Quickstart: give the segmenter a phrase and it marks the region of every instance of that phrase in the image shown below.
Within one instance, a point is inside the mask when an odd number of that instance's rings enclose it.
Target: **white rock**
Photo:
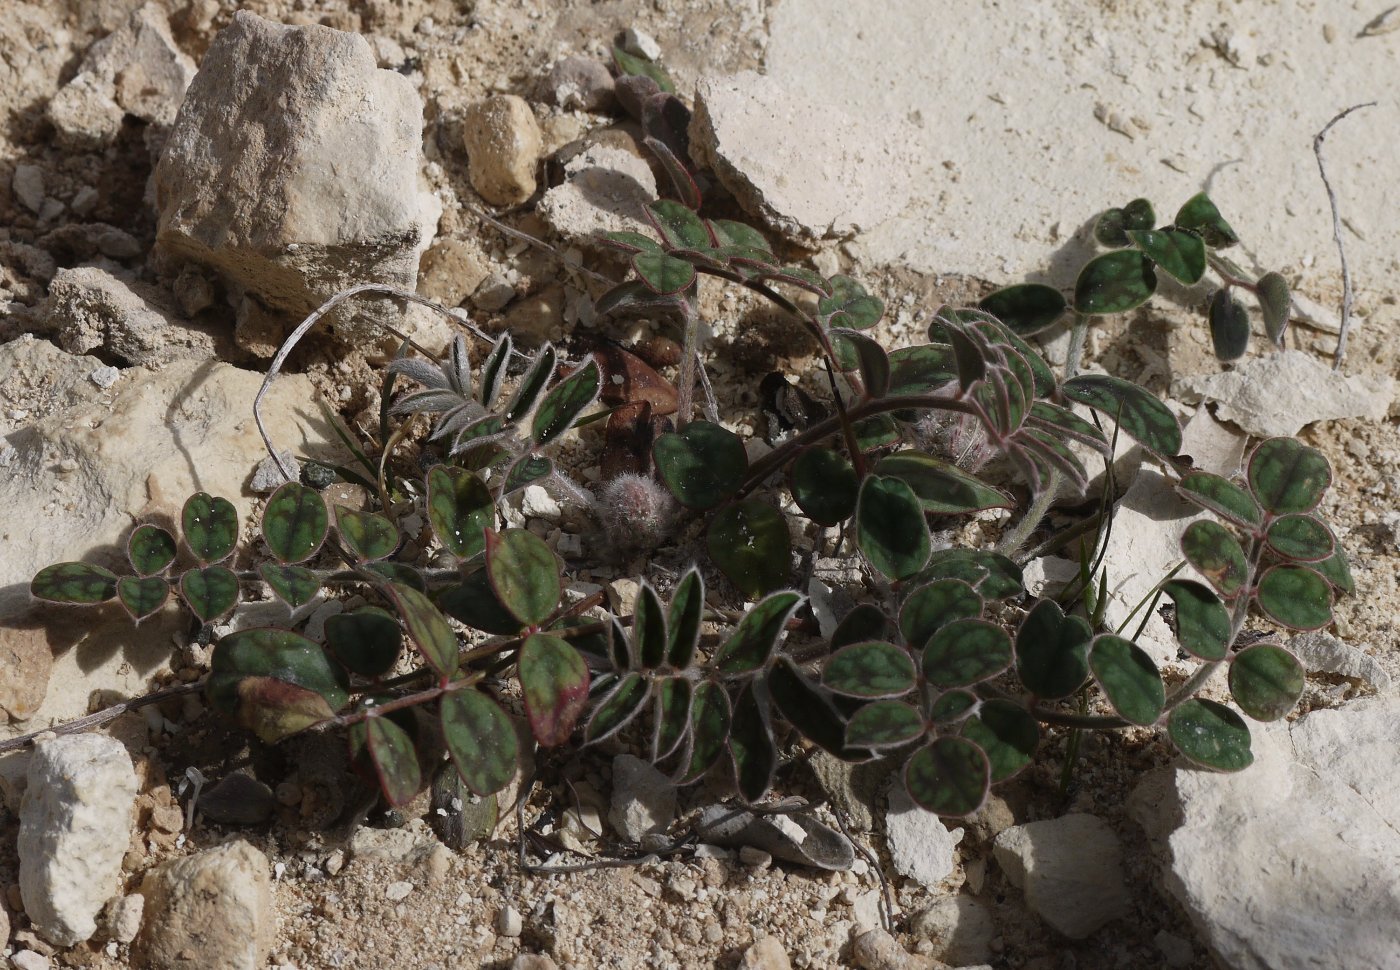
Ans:
[[[20,810],[19,881],[27,915],[41,936],[62,947],[88,940],[97,928],[96,918],[109,897],[118,889],[122,858],[129,843],[132,809],[137,791],[136,775],[126,749],[114,738],[93,734],[74,734],[39,743],[32,757]]]
[[[154,174],[159,246],[172,257],[209,265],[255,296],[272,313],[303,317],[336,291],[371,280],[413,290],[420,256],[432,240],[442,207],[422,179],[422,106],[412,81],[398,73],[377,68],[371,47],[361,36],[318,26],[281,26],[241,10],[214,39],[188,91]],[[382,337],[373,321],[396,321],[401,315],[385,301],[366,300],[332,319],[333,328],[347,340]]]
[[[17,453],[0,482],[0,508],[6,509],[0,563],[0,621],[20,617],[32,608],[27,586],[35,573],[51,563],[86,558],[125,571],[124,540],[134,520],[165,516],[177,522],[184,500],[199,489],[232,500],[243,524],[251,517],[253,497],[244,490],[250,471],[266,453],[251,416],[251,402],[264,377],[226,364],[177,361],[158,372],[132,367],[112,390],[102,395],[84,377],[99,362],[91,358],[66,358],[79,365],[56,365],[56,373],[73,372],[86,400],[7,436]],[[101,611],[53,612],[43,626],[0,622],[0,658],[33,647],[53,670],[38,685],[37,696],[25,698],[23,715],[44,724],[87,714],[91,691],[112,691],[128,697],[146,693],[149,676],[171,661],[171,635],[186,629],[178,611],[171,609],[134,627],[127,617]],[[274,440],[328,461],[340,462],[340,447],[321,436],[305,410],[315,391],[303,375],[283,375],[270,389],[263,408]],[[0,737],[10,737],[29,729],[0,723]],[[51,351],[36,360],[67,357],[40,340]],[[2,667],[0,680],[7,688],[14,671]],[[286,613],[267,622],[284,622]],[[72,472],[59,470],[68,461]]]
[[[268,494],[288,481],[277,462],[269,455],[260,461],[254,471],[248,488],[255,494]],[[300,475],[301,465],[290,449],[278,449],[278,456],[292,474],[292,481],[297,481]]]
[[[394,829],[379,829],[362,826],[356,829],[350,843],[351,855],[358,861],[371,861],[404,864],[415,862],[425,858],[434,847],[435,839],[425,825],[421,823]]]
[[[14,970],[48,970],[51,966],[50,960],[45,956],[35,951],[29,950],[20,950],[12,954],[9,961]]]
[[[1287,647],[1310,672],[1325,672],[1365,681],[1382,693],[1388,692],[1392,685],[1392,677],[1377,660],[1363,649],[1351,646],[1323,631],[1317,631],[1294,636],[1287,642]]]
[[[914,189],[912,174],[917,168],[904,139],[872,118],[852,116],[772,77],[744,72],[731,77],[703,77],[697,87],[695,110],[689,131],[693,158],[712,169],[746,211],[784,234],[812,239],[850,235],[887,221],[905,208]]]
[[[933,946],[932,954],[947,963],[957,965],[984,963],[992,958],[991,943],[997,932],[987,907],[971,896],[959,894],[938,898],[933,904],[914,916],[910,928],[911,932],[932,942]]]
[[[1254,763],[1245,771],[1227,775],[1178,767],[1170,772],[1164,798],[1136,798],[1137,815],[1149,830],[1171,827],[1166,882],[1221,965],[1240,970],[1340,970],[1344,968],[1393,966],[1400,951],[1400,789],[1394,782],[1395,751],[1400,750],[1400,698],[1362,699],[1337,710],[1317,710],[1292,723],[1252,724]]]
[[[610,144],[593,144],[570,158],[563,166],[564,181],[545,192],[537,210],[554,230],[570,241],[591,242],[596,233],[612,231],[651,231],[645,215],[645,205],[658,197],[655,177],[646,161],[630,151]]]
[[[273,929],[269,859],[246,841],[235,841],[164,865],[146,875],[139,890],[146,900],[147,920],[133,950],[137,965],[154,968],[200,967],[209,970],[260,970],[265,963]]]
[[[216,340],[208,327],[177,319],[163,303],[162,296],[154,287],[119,277],[99,267],[88,266],[60,269],[49,286],[49,296],[41,309],[44,330],[53,333],[58,344],[69,353],[83,354],[102,349],[131,364],[157,366],[178,359],[207,359],[216,355]]]
[[[485,200],[494,205],[516,205],[528,199],[536,190],[536,170],[543,151],[542,133],[529,105],[517,95],[500,94],[471,105],[464,118],[464,137],[472,186]]]
[[[1396,380],[1387,376],[1347,375],[1334,372],[1327,364],[1300,350],[1292,349],[1246,360],[1228,372],[1181,378],[1172,384],[1173,395],[1189,403],[1204,401],[1215,402],[1216,417],[1234,423],[1249,434],[1261,437],[1293,435],[1313,422],[1343,418],[1362,418],[1382,422],[1396,393]]]
[[[1214,418],[1207,407],[1200,407],[1184,424],[1182,431],[1182,453],[1192,456],[1194,467],[1229,478],[1239,475],[1248,438]]]
[[[117,897],[108,903],[104,916],[106,934],[112,940],[119,943],[131,943],[139,933],[144,911],[145,898],[137,892],[127,895]]]
[[[528,517],[540,518],[552,521],[557,521],[562,512],[560,505],[549,493],[544,487],[537,485],[529,485],[523,491],[521,502],[521,512]]]
[[[609,821],[617,832],[630,843],[641,843],[646,836],[665,834],[675,815],[677,795],[676,788],[667,776],[645,761],[628,754],[621,754],[614,759],[612,781],[613,785]]]
[[[407,881],[399,880],[390,883],[385,890],[385,897],[391,901],[396,902],[406,899],[413,891],[415,887],[413,883]]]
[[[24,207],[37,215],[42,207],[45,197],[44,174],[40,166],[30,163],[21,163],[15,167],[12,177],[11,187],[15,196]]]
[[[956,848],[965,831],[960,828],[949,831],[938,816],[916,805],[908,796],[901,784],[894,784],[889,793],[889,809],[885,819],[887,842],[893,864],[897,872],[915,879],[928,888],[934,888],[952,873],[956,864]]]
[[[1144,468],[1116,507],[1113,530],[1104,557],[1108,583],[1107,626],[1115,630],[1181,559],[1180,537],[1190,522],[1207,517],[1206,513],[1178,496],[1171,482],[1154,468]],[[1159,665],[1175,661],[1179,644],[1166,622],[1154,611],[1147,615],[1143,633],[1135,642]],[[1145,617],[1140,609],[1124,635],[1131,636]],[[1183,578],[1202,578],[1188,566],[1176,575]]]
[[[164,126],[172,123],[195,70],[194,62],[179,49],[172,37],[164,5],[149,2],[132,13],[121,27],[90,47],[80,66],[77,75],[51,98],[46,111],[62,143],[70,147],[90,149],[110,144],[118,137],[125,116]]]
[[[623,47],[627,51],[653,61],[659,60],[662,52],[659,43],[646,31],[630,26],[624,33],[623,40]]]
[[[1130,908],[1121,870],[1121,847],[1115,834],[1103,820],[1088,814],[1071,814],[1055,819],[1023,824],[1003,831],[994,842],[994,856],[1009,880],[1023,891],[1027,905],[1057,930],[1072,939],[1083,939],[1108,922],[1127,915]]]
[[[120,369],[110,366],[104,366],[95,369],[88,375],[90,380],[96,385],[104,390],[111,387],[120,377]]]
[[[513,905],[506,905],[499,910],[496,917],[496,930],[500,936],[511,938],[519,937],[523,931],[523,921],[520,913]]]

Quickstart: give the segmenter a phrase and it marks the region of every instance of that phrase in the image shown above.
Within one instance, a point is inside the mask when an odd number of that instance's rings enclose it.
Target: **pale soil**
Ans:
[[[345,841],[286,812],[273,829],[248,836],[278,864],[272,967],[505,967],[518,952],[548,952],[562,967],[733,967],[756,937],[775,935],[799,968],[847,965],[854,902],[880,886],[874,871],[833,875],[782,865],[760,869],[681,853],[669,860],[558,876],[521,873],[514,816],[504,817],[493,838],[457,854],[436,853],[411,863],[349,861],[335,876],[326,875],[325,862]],[[1161,966],[1158,931],[1194,942],[1194,932],[1164,890],[1140,829],[1126,817],[1125,800],[1141,773],[1170,761],[1161,744],[1147,737],[1088,738],[1068,796],[1057,792],[1065,737],[1051,731],[1035,768],[999,792],[1001,798],[965,831],[958,868],[940,890],[970,889],[991,908],[999,933],[994,966],[1041,970]],[[458,122],[466,105],[492,90],[534,95],[536,79],[562,53],[602,54],[612,33],[633,23],[655,34],[684,92],[701,71],[728,72],[763,65],[770,5],[701,0],[682,3],[417,0],[360,2],[265,0],[240,6],[282,22],[316,22],[393,37],[411,52],[424,107],[435,182],[470,200]],[[144,200],[152,155],[136,132],[102,154],[69,153],[51,144],[41,116],[43,102],[69,76],[96,23],[40,3],[9,3],[0,14],[1,184],[8,185],[13,161],[41,163],[50,194],[69,199],[82,186],[98,187],[101,200],[91,217],[129,231],[149,249],[155,220]],[[1335,632],[1353,644],[1368,645],[1393,677],[1400,677],[1400,549],[1382,514],[1400,505],[1400,430],[1393,419],[1383,424],[1344,421],[1316,426],[1303,436],[1332,460],[1337,480],[1324,509],[1351,555],[1358,594],[1340,604]],[[992,861],[989,835],[1011,823],[1058,816],[1074,809],[1105,817],[1122,839],[1133,913],[1084,942],[1066,942],[1031,914]],[[808,358],[793,349],[793,328],[739,299],[713,292],[705,300],[718,332],[712,372],[721,400],[753,404],[758,379],[770,368],[801,372]],[[1183,328],[1179,312],[1146,311],[1106,326],[1090,343],[1091,354],[1110,370],[1164,392],[1171,373],[1200,371],[1210,355],[1199,321]],[[919,340],[936,305],[974,300],[989,282],[862,266],[858,272],[892,307],[882,335],[898,342]],[[192,707],[171,706],[167,717],[193,722],[179,738],[165,737],[154,770],[175,779],[192,763],[214,778],[249,755]],[[0,340],[21,333],[44,287],[12,247],[0,251],[10,316],[0,318]],[[196,59],[236,5],[208,0],[176,8],[176,39]],[[5,242],[37,245],[67,265],[53,227],[38,231],[33,216],[0,190],[0,231]],[[228,833],[200,825],[178,849],[173,835],[144,826],[133,852],[142,865],[221,840]],[[1397,374],[1393,335],[1364,327],[1353,344],[1350,370]],[[550,282],[558,270],[537,254],[512,252],[490,229],[480,229],[484,249],[535,279]],[[576,796],[560,783],[533,791],[524,816],[532,828],[555,821]],[[562,772],[606,797],[611,751],[584,754]],[[347,371],[313,354],[309,365],[328,392],[369,377],[373,369],[356,357]],[[900,928],[934,896],[908,879],[892,881]],[[110,957],[100,945],[55,955],[58,965],[128,966],[126,947]],[[1304,707],[1333,705],[1360,689],[1337,679],[1313,678]],[[583,131],[589,119],[541,110],[548,140],[557,147]],[[0,814],[0,886],[15,881],[14,815]],[[496,935],[496,913],[508,902],[523,914],[524,931],[519,939]],[[783,793],[816,795],[804,766],[779,774]],[[448,206],[441,232],[478,232],[471,216]],[[409,896],[395,903],[384,891],[398,880],[414,884]],[[1330,351],[1330,337],[1305,332],[1304,347]],[[683,546],[657,556],[662,567],[683,564]],[[857,833],[858,841],[883,854],[879,834]],[[687,805],[724,794],[704,790],[685,795]],[[168,801],[169,791],[152,778],[154,802]],[[267,777],[296,768],[272,758]],[[374,402],[355,394],[349,413]],[[1210,966],[1198,943],[1193,966]],[[118,729],[139,734],[145,721]]]

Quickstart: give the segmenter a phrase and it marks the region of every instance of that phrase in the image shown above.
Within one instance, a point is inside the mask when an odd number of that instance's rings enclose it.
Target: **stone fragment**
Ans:
[[[930,956],[908,952],[886,930],[875,928],[862,932],[852,943],[852,957],[856,966],[866,970],[940,970],[941,964]]]
[[[542,218],[566,240],[585,242],[591,240],[597,233],[615,231],[653,232],[645,214],[645,205],[658,197],[655,175],[646,161],[633,152],[606,142],[589,143],[563,163],[563,181],[546,192],[540,202],[538,210]]]
[[[452,237],[437,239],[423,256],[419,268],[418,290],[422,295],[450,307],[458,306],[473,294],[490,273],[485,255],[473,241]]]
[[[933,943],[932,955],[954,966],[989,962],[992,957],[991,943],[997,932],[987,907],[970,895],[942,896],[914,917],[911,924],[911,932]]]
[[[268,494],[288,481],[277,461],[270,455],[259,462],[253,473],[248,489],[255,494]],[[301,464],[290,449],[278,449],[278,456],[292,474],[292,481],[298,481],[301,471]]]
[[[64,947],[89,939],[97,929],[96,919],[107,899],[117,890],[122,858],[128,844],[137,785],[135,772],[125,748],[109,736],[74,733],[37,744],[31,761],[20,811],[19,857],[20,863],[19,883],[27,915],[39,933],[51,942]]]
[[[1123,882],[1121,866],[1121,848],[1116,835],[1104,821],[1089,814],[1071,814],[1059,818],[1024,824],[1005,830],[994,842],[994,856],[1010,882],[1022,890],[1028,906],[1059,932],[1072,939],[1083,939],[1112,919],[1128,915],[1129,901]]]
[[[264,375],[220,363],[177,361],[158,371],[131,367],[111,390],[101,393],[84,378],[99,360],[68,357],[41,340],[33,342],[52,351],[36,359],[54,359],[56,374],[75,375],[83,401],[6,435],[15,452],[0,482],[0,548],[0,639],[17,627],[41,637],[30,646],[46,649],[53,667],[42,705],[27,712],[31,717],[68,720],[88,713],[92,691],[112,691],[128,697],[146,693],[150,676],[172,660],[171,634],[189,632],[174,608],[134,626],[120,611],[46,610],[34,617],[28,582],[42,568],[56,562],[82,559],[126,572],[125,539],[135,520],[165,517],[177,522],[184,499],[200,489],[233,501],[241,523],[249,522],[254,498],[245,491],[249,473],[266,452],[251,416],[251,404]],[[343,461],[340,445],[321,436],[320,423],[307,418],[307,402],[315,397],[309,380],[301,375],[283,375],[270,389],[262,408],[273,440],[335,465]],[[0,724],[0,738],[24,731]],[[8,345],[0,349],[0,362],[7,359]]]
[[[603,111],[615,104],[614,80],[606,65],[591,58],[571,56],[560,59],[552,66],[544,83],[545,93],[550,101],[566,110]]]
[[[542,133],[529,105],[519,96],[502,94],[493,96],[472,105],[465,115],[465,146],[468,157],[469,175],[473,188],[489,203],[502,206],[519,204],[530,198],[536,190],[536,171],[543,149]]]
[[[780,941],[774,936],[764,936],[745,950],[739,965],[744,970],[791,970],[791,963],[787,953]]]
[[[123,25],[90,47],[73,79],[52,97],[46,111],[63,145],[87,150],[111,144],[120,132],[123,121],[128,115],[144,122],[165,126],[172,123],[195,71],[194,62],[178,48],[173,39],[163,4],[147,3],[131,13]]]
[[[518,909],[508,904],[497,912],[495,924],[498,935],[509,938],[519,937],[523,931],[523,919]]]
[[[888,811],[885,820],[887,842],[893,864],[897,872],[915,879],[928,888],[934,888],[952,873],[956,865],[956,847],[963,837],[962,828],[949,831],[937,815],[918,806],[909,798],[902,783],[897,782],[890,790]]]
[[[492,274],[476,288],[471,298],[473,306],[482,311],[489,313],[497,312],[509,304],[516,296],[515,286],[502,274],[497,272]]]
[[[1394,783],[1394,752],[1400,748],[1400,698],[1378,697],[1358,700],[1336,710],[1316,710],[1292,722],[1250,723],[1254,763],[1242,773],[1222,774],[1183,768],[1171,769],[1159,797],[1130,798],[1135,817],[1149,832],[1169,829],[1166,882],[1220,965],[1239,970],[1334,970],[1393,965],[1400,950],[1400,897],[1394,877],[1400,870],[1400,790]]]
[[[412,81],[398,73],[377,68],[371,48],[361,36],[318,26],[281,26],[240,10],[214,39],[189,90],[154,174],[158,214],[158,245],[171,257],[210,266],[257,298],[268,310],[297,320],[336,292],[358,283],[375,282],[413,289],[420,256],[434,235],[441,205],[422,180],[422,107]],[[332,328],[345,340],[378,339],[383,333],[375,324],[401,318],[388,301],[365,299],[348,312],[331,314]]]
[[[1310,672],[1324,672],[1365,681],[1382,693],[1388,692],[1392,685],[1392,677],[1377,660],[1363,649],[1351,646],[1324,631],[1315,631],[1291,637],[1286,646]]]
[[[204,360],[216,356],[216,340],[209,328],[175,319],[163,305],[161,296],[154,287],[121,278],[103,269],[89,266],[59,270],[50,284],[48,299],[41,309],[43,330],[53,334],[58,344],[69,353],[84,354],[100,349],[130,364],[153,366],[184,358]]]
[[[273,926],[268,858],[245,841],[236,841],[164,865],[145,876],[139,892],[145,897],[147,920],[133,950],[141,966],[156,970],[260,970],[265,964]]]
[[[220,825],[239,826],[259,825],[269,820],[274,812],[276,800],[272,791],[267,785],[247,774],[236,772],[226,776],[214,785],[203,790],[198,799],[197,809],[206,820]]]
[[[854,848],[845,836],[807,814],[776,814],[764,816],[722,805],[711,805],[702,810],[697,825],[698,834],[705,842],[728,847],[750,847],[762,850],[772,857],[797,864],[823,869],[843,871],[851,868],[855,860]]]
[[[431,832],[420,819],[399,828],[381,829],[362,826],[356,829],[350,843],[351,855],[358,861],[388,862],[398,864],[414,863],[426,857],[436,844]]]
[[[1393,377],[1335,373],[1329,366],[1305,351],[1292,349],[1244,360],[1229,372],[1184,377],[1172,383],[1172,395],[1187,403],[1214,402],[1216,417],[1234,423],[1249,434],[1261,437],[1294,435],[1304,427],[1318,421],[1353,418],[1383,421],[1396,394],[1396,383]]]
[[[50,970],[51,963],[48,957],[38,952],[31,950],[19,950],[11,955],[9,961],[14,970]]]
[[[919,169],[905,140],[873,118],[856,118],[831,105],[816,100],[770,76],[744,72],[731,77],[703,77],[697,86],[695,109],[689,131],[692,157],[711,169],[744,209],[778,232],[808,240],[846,236],[875,227],[902,212],[915,188],[911,174]]]
[[[544,954],[523,953],[516,956],[509,966],[510,970],[557,970],[557,964],[552,958]]]
[[[44,174],[40,166],[30,163],[21,163],[16,166],[12,175],[11,189],[18,201],[33,213],[38,214],[43,205],[45,197]]]
[[[541,345],[546,342],[557,342],[564,337],[563,313],[565,302],[565,288],[560,284],[552,284],[539,292],[517,302],[505,314],[504,327],[509,330],[517,344],[529,347]]]
[[[108,904],[103,914],[103,925],[106,935],[110,940],[123,944],[132,942],[138,934],[141,926],[145,899],[139,892],[113,898]]]
[[[623,46],[626,51],[654,62],[659,59],[662,53],[660,45],[652,35],[641,29],[629,26],[623,34]]]
[[[677,794],[676,789],[667,776],[645,761],[628,754],[620,754],[613,761],[613,788],[609,820],[616,831],[627,841],[636,844],[649,836],[664,835],[675,815]]]

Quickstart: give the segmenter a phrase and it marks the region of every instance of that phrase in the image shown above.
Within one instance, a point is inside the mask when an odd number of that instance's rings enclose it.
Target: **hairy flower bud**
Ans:
[[[602,486],[598,503],[598,514],[606,532],[616,545],[625,548],[654,548],[668,536],[675,517],[676,502],[663,486],[650,477],[633,473],[623,473]]]

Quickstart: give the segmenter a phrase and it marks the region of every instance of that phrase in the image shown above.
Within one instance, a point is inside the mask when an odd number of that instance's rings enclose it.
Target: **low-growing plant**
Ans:
[[[1280,644],[1240,636],[1256,614],[1282,629],[1315,630],[1331,622],[1333,596],[1352,589],[1344,552],[1315,510],[1331,480],[1326,458],[1290,437],[1259,442],[1240,482],[1189,467],[1175,415],[1149,391],[1110,375],[1057,376],[1024,338],[1052,323],[1070,306],[1056,290],[1027,284],[994,292],[976,309],[939,308],[923,343],[887,349],[875,336],[885,305],[851,276],[825,276],[781,258],[758,229],[707,215],[681,141],[686,109],[644,66],[619,59],[634,81],[632,97],[681,198],[647,206],[653,233],[611,232],[603,240],[626,258],[632,275],[597,299],[598,317],[633,312],[675,316],[685,330],[670,431],[651,409],[665,398],[609,399],[612,348],[561,368],[561,352],[546,344],[513,375],[511,338],[495,339],[473,369],[469,342],[459,336],[441,362],[402,354],[388,366],[377,461],[356,448],[361,467],[337,472],[364,485],[379,510],[329,509],[316,489],[289,480],[266,501],[261,536],[273,561],[241,574],[225,566],[240,530],[231,503],[200,492],[185,504],[181,525],[193,566],[174,579],[177,539],[156,525],[138,525],[129,538],[130,578],[87,563],[57,563],[33,577],[36,598],[87,606],[117,599],[137,622],[163,607],[172,589],[206,627],[230,614],[245,587],[264,584],[296,611],[327,589],[354,588],[368,603],[326,620],[323,644],[292,628],[235,629],[217,639],[205,688],[213,708],[272,744],[304,730],[344,730],[356,761],[392,805],[407,802],[431,780],[444,749],[465,787],[482,796],[501,791],[517,773],[521,740],[507,711],[518,705],[538,747],[625,742],[687,784],[726,764],[744,801],[763,799],[790,740],[854,761],[897,758],[910,798],[931,811],[955,817],[977,811],[990,787],[1030,765],[1044,725],[1105,730],[1162,725],[1183,756],[1204,767],[1233,772],[1251,763],[1248,718],[1273,721],[1290,711],[1303,691],[1304,669]],[[1030,597],[1022,583],[1023,548],[1058,495],[1089,484],[1085,455],[1112,456],[1104,419],[1142,445],[1187,499],[1212,515],[1185,528],[1181,553],[1206,582],[1165,577],[1152,596],[1170,599],[1176,636],[1194,670],[1171,691],[1148,652],[1078,596]],[[590,497],[547,452],[574,428],[598,418],[621,419],[639,463],[601,488],[642,530],[702,518],[708,563],[753,606],[734,614],[708,602],[704,565],[689,568],[663,597],[644,575],[630,615],[609,615],[597,595],[569,599],[559,557],[531,530],[498,527],[503,500],[528,483],[550,483],[586,506]],[[815,340],[827,387],[761,458],[719,420],[693,420],[702,274],[742,287],[792,315]],[[1099,220],[1099,240],[1121,248],[1086,265],[1073,298],[1076,315],[1123,312],[1151,296],[1154,265],[1191,284],[1235,237],[1208,199],[1198,195],[1162,230],[1140,200]],[[794,532],[838,528],[842,547],[869,566],[858,604],[825,631],[793,584]],[[1013,516],[998,548],[946,547],[929,523],[995,509]],[[421,474],[388,471],[417,414],[435,414]],[[1286,318],[1287,288],[1221,271],[1227,287],[1256,287],[1276,339]],[[405,554],[403,519],[418,512],[430,523],[441,557],[430,566]],[[1226,667],[1232,707],[1200,694],[1218,668]],[[1077,523],[1040,541],[1040,553],[1064,547],[1089,530]],[[394,377],[420,387],[395,396]],[[1081,594],[1095,587],[1087,562]],[[771,391],[795,390],[781,374]]]
[[[1153,205],[1144,197],[1104,211],[1095,222],[1094,241],[1112,251],[1096,256],[1082,267],[1069,297],[1056,288],[1042,283],[1024,283],[999,289],[978,304],[1023,337],[1037,334],[1070,317],[1074,342],[1070,354],[1071,366],[1077,363],[1087,317],[1122,314],[1145,304],[1158,288],[1158,269],[1186,287],[1201,287],[1212,271],[1220,282],[1206,300],[1206,313],[1215,354],[1222,363],[1237,360],[1247,351],[1251,333],[1248,310],[1231,292],[1238,289],[1250,293],[1257,304],[1269,341],[1283,347],[1291,312],[1290,286],[1281,272],[1267,272],[1255,280],[1220,251],[1238,244],[1239,238],[1206,193],[1198,193],[1181,206],[1171,224],[1157,227]]]

